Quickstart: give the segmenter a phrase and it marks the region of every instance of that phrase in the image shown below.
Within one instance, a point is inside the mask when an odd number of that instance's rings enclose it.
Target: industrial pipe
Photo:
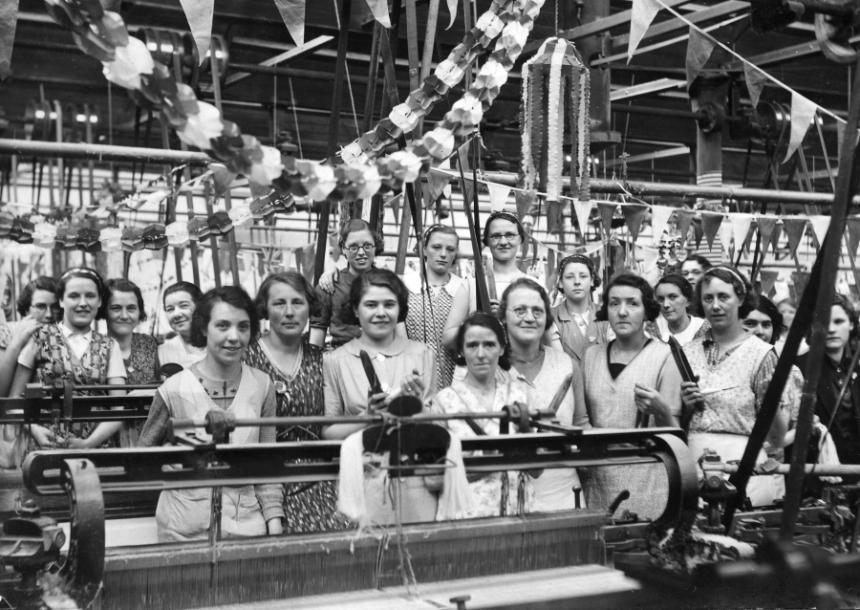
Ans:
[[[13,154],[25,156],[32,156],[91,159],[97,161],[145,161],[155,163],[179,164],[184,163],[199,166],[207,166],[212,160],[207,154],[200,152],[97,144],[75,143],[61,143],[0,138],[0,154]]]

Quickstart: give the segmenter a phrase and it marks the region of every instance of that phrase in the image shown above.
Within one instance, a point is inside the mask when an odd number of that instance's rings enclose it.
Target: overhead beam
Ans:
[[[610,94],[610,100],[614,102],[634,97],[682,87],[686,85],[686,80],[674,79],[665,77],[642,83],[613,90]]]
[[[620,166],[624,164],[629,164],[688,155],[690,154],[691,150],[689,146],[679,146],[642,154],[629,156],[624,159],[617,159],[606,162],[605,167],[610,168]]]
[[[749,9],[749,2],[734,0],[728,0],[717,5],[686,14],[685,19],[691,23],[696,24],[726,17],[731,17],[738,13]],[[650,26],[647,31],[643,40],[669,34],[679,30],[684,30],[689,27],[686,21],[675,17]],[[612,38],[612,48],[626,48],[629,41],[629,32]]]
[[[297,46],[282,52],[274,56],[259,62],[259,66],[266,67],[273,67],[290,61],[308,54],[334,40],[334,37],[329,35],[320,35],[307,42],[301,46]],[[227,87],[243,80],[252,75],[248,72],[237,72],[227,77],[224,86]]]

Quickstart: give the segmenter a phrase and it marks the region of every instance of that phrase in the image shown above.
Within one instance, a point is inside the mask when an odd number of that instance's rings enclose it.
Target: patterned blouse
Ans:
[[[305,341],[302,346],[303,353],[301,365],[294,376],[289,376],[275,365],[267,354],[267,349],[257,340],[249,345],[245,357],[245,362],[269,375],[275,385],[277,406],[276,415],[280,417],[297,416],[315,416],[324,414],[322,362],[322,349]],[[286,515],[285,533],[303,533],[345,528],[347,523],[335,515],[337,496],[335,481],[324,481],[313,484],[286,484],[284,506]],[[277,427],[276,438],[278,442],[293,442],[320,439],[321,426],[299,426]]]
[[[127,383],[131,385],[157,383],[159,379],[159,366],[157,354],[158,343],[152,336],[139,333],[133,333],[129,358],[124,360],[127,374]]]

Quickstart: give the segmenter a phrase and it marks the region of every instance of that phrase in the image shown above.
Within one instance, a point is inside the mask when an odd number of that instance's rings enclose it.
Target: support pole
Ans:
[[[706,112],[709,120],[697,121],[696,142],[696,164],[697,184],[704,186],[722,186],[722,125],[727,99],[727,88],[729,80],[725,73],[712,76],[697,76],[690,89],[691,106],[694,112]],[[715,202],[706,202],[706,209],[720,211],[720,201]]]

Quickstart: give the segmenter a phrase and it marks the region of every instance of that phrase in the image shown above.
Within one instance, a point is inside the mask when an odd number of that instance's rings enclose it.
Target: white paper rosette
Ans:
[[[165,234],[168,241],[168,245],[172,247],[183,247],[189,243],[190,239],[187,222],[177,221],[167,225],[165,228]]]
[[[100,232],[99,239],[101,246],[103,252],[117,252],[122,250],[122,229],[115,227],[109,227],[101,230]]]

